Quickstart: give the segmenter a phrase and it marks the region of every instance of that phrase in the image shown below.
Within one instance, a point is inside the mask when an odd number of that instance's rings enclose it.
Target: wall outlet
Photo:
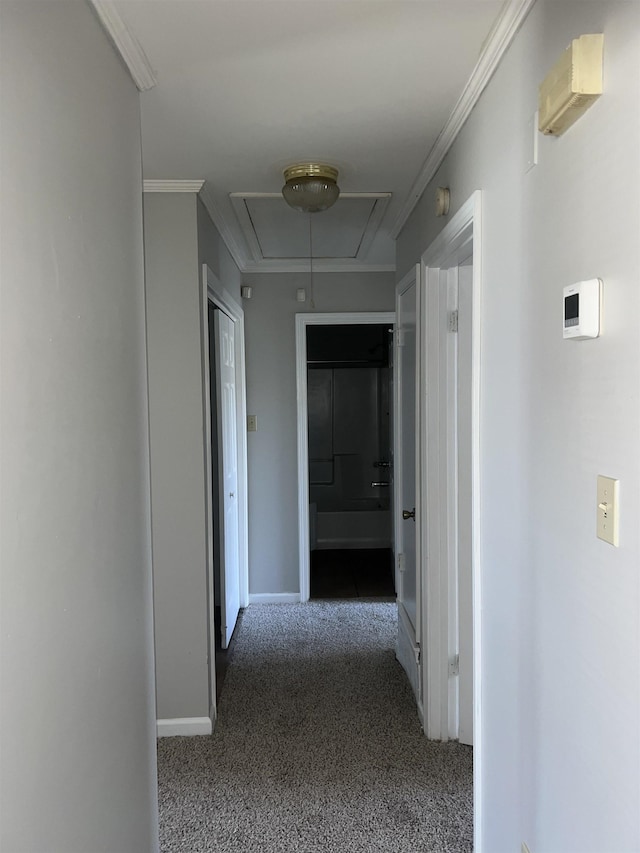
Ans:
[[[257,432],[257,415],[247,415],[247,432]]]

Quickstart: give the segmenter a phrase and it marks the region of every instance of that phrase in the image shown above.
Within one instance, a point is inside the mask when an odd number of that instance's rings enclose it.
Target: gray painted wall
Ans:
[[[200,280],[198,263],[196,194],[190,193],[145,193],[144,202],[152,503],[153,557],[156,655],[157,718],[208,717],[209,705],[207,618],[205,485],[200,326]]]
[[[628,851],[640,849],[640,673],[637,656],[640,615],[640,534],[640,339],[638,335],[640,246],[640,4],[609,2],[555,2],[538,2],[398,241],[398,276],[409,270],[446,222],[432,214],[435,186],[450,186],[453,212],[478,188],[483,190],[481,453],[483,652],[482,676],[484,765],[483,849],[495,853],[517,850],[524,839],[532,851]],[[525,174],[529,140],[526,124],[536,109],[537,87],[571,39],[591,31],[605,33],[605,95],[561,139],[539,137],[539,165]],[[579,342],[561,340],[562,286],[591,276],[605,279],[604,333],[598,340]],[[619,477],[621,501],[620,547],[616,549],[596,539],[596,474]]]
[[[241,274],[202,202],[198,197],[197,204],[198,260],[200,269],[205,262],[218,278],[225,288],[237,302],[241,303],[240,291],[242,279]]]
[[[155,626],[157,698],[157,718],[209,717],[211,696],[209,680],[205,496],[204,426],[201,345],[201,265],[206,262],[235,298],[240,299],[240,274],[196,193],[144,193],[144,210],[148,343]]]
[[[2,42],[2,548],[1,795],[0,846],[3,850],[72,853],[157,850],[151,572],[142,233],[139,100],[137,91],[86,4],[75,2],[0,3]]]
[[[297,468],[296,382],[295,351],[295,314],[311,312],[310,305],[296,302],[296,289],[303,286],[309,293],[309,275],[291,274],[246,274],[243,281],[253,287],[252,300],[244,300],[247,362],[247,412],[258,416],[258,432],[248,434],[249,501],[249,594],[299,592]],[[359,274],[334,274],[314,275],[316,310],[320,312],[377,311],[394,311],[395,305],[393,273]]]

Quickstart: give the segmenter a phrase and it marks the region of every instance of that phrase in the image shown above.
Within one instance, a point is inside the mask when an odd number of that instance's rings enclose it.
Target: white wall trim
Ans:
[[[510,0],[503,8],[488,38],[478,61],[460,97],[446,123],[429,153],[390,231],[392,237],[397,238],[416,205],[447,154],[497,68],[500,62],[536,0]]]
[[[308,431],[306,328],[310,325],[382,324],[395,322],[395,312],[340,312],[336,313],[298,313],[295,319],[296,345],[297,420],[298,492],[299,571],[300,593],[300,601],[304,602],[308,600],[310,595],[310,554],[309,509]]]
[[[300,603],[300,593],[256,593],[249,595],[249,605],[260,604],[283,604]]]
[[[199,193],[205,183],[204,180],[150,180],[143,180],[143,191],[147,193],[178,193],[183,192],[188,193],[190,192]]]
[[[482,579],[481,556],[480,468],[481,334],[482,230],[481,215],[481,192],[477,190],[455,215],[422,256],[422,287],[423,293],[421,319],[424,324],[426,345],[422,357],[425,382],[434,381],[430,395],[421,394],[421,438],[425,451],[421,458],[420,477],[426,497],[421,547],[426,568],[422,592],[425,621],[423,676],[425,730],[429,738],[445,740],[449,737],[449,684],[448,665],[449,649],[447,588],[449,568],[447,549],[448,512],[442,496],[446,491],[446,453],[437,434],[442,409],[446,404],[442,389],[434,379],[434,371],[441,375],[441,367],[437,362],[439,349],[438,338],[444,333],[442,312],[437,299],[441,276],[455,252],[473,240],[472,323],[472,403],[471,407],[472,461],[472,559],[473,615],[474,841],[474,850],[481,851],[482,781],[484,753],[483,746],[481,676],[482,652]]]
[[[211,718],[206,717],[186,717],[182,718],[157,719],[157,737],[186,736],[211,735],[213,730]]]
[[[104,29],[123,60],[131,76],[139,91],[146,91],[154,87],[157,83],[157,77],[144,51],[133,33],[121,16],[112,0],[89,0],[93,7]]]

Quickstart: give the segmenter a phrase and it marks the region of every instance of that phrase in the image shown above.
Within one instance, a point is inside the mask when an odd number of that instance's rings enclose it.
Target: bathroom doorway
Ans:
[[[301,599],[316,598],[395,598],[393,555],[392,360],[393,314],[361,315],[298,315],[298,411],[301,566]]]

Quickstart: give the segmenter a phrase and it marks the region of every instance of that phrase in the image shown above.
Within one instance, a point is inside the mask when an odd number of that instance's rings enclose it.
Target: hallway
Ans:
[[[282,853],[367,853],[375,851],[458,853],[472,850],[472,751],[466,746],[428,742],[422,733],[408,681],[395,658],[396,607],[393,603],[317,602],[306,604],[249,606],[242,619],[218,709],[218,718],[213,737],[161,738],[158,752],[161,850],[165,853],[194,853],[198,851]]]

